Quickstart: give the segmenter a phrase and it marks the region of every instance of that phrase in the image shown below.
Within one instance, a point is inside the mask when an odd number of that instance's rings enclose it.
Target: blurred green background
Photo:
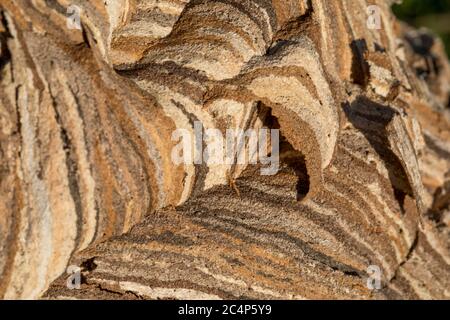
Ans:
[[[442,38],[445,44],[448,56],[450,56],[450,0],[403,0],[402,4],[393,6],[393,10],[397,17],[416,27],[426,27],[432,30]]]

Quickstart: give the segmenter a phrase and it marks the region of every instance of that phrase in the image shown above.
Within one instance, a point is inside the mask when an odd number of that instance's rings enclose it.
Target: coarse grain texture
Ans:
[[[393,1],[371,0],[0,0],[0,297],[8,299],[28,298],[201,299],[450,299],[450,117],[449,112],[450,68],[441,42],[424,31],[417,31],[398,22],[389,10]],[[194,131],[197,121],[206,129],[281,129],[281,170],[274,176],[261,175],[261,168],[248,162],[240,165],[175,164],[172,159],[174,129]],[[81,290],[69,290],[66,285],[68,264],[82,267]],[[368,266],[376,265],[382,269],[382,289],[370,290],[366,285]],[[377,4],[381,17],[381,29],[367,28],[367,6]],[[70,5],[80,8],[81,29],[67,28],[67,10]]]

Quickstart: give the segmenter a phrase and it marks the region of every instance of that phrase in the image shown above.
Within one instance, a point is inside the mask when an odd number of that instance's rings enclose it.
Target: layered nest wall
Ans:
[[[392,1],[378,0],[147,0],[0,0],[0,297],[11,299],[29,298],[164,299],[450,299],[450,166],[449,65],[441,42],[425,31],[414,30],[398,22],[389,9]],[[195,130],[195,122],[224,133],[229,129],[280,129],[280,170],[273,176],[261,175],[260,165],[247,162],[239,165],[175,164],[171,156],[176,143],[171,136],[176,129]],[[81,286],[76,291],[67,286],[70,265],[81,269]],[[381,286],[374,289],[367,285],[371,265],[381,270]],[[376,5],[380,26],[370,27],[367,7]]]

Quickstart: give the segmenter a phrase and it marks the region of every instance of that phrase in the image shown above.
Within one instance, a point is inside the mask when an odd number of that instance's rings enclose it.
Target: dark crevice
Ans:
[[[95,263],[95,259],[98,257],[93,257],[86,260],[81,263],[81,267],[82,271],[86,271],[90,272],[95,270],[96,269],[98,265]]]
[[[3,26],[4,30],[3,32],[0,32],[0,72],[2,71],[5,66],[11,59],[11,54],[7,45],[7,39],[12,37],[11,33],[10,33],[8,28],[8,24],[4,15],[0,10],[0,26]]]
[[[437,75],[441,72],[441,68],[438,64],[438,58],[432,53],[432,49],[435,44],[435,40],[433,36],[427,33],[421,32],[416,33],[405,34],[405,39],[412,49],[413,49],[414,53],[424,58],[424,65],[415,67],[416,75],[421,78],[428,79],[430,76]]]
[[[115,295],[123,296],[124,294],[124,293],[120,291],[116,291],[108,288],[103,287],[101,284],[96,284],[95,287],[99,290],[103,292],[104,292]]]
[[[386,49],[379,44],[375,42],[374,44],[375,50],[375,52],[386,53]]]
[[[410,247],[405,259],[400,265],[401,266],[402,266],[410,259],[412,254],[416,248],[418,244],[419,236],[419,231],[417,231],[416,230],[415,237],[411,246],[412,247]]]
[[[394,187],[394,195],[397,200],[397,201],[399,204],[402,214],[404,214],[406,213],[404,204],[405,204],[406,193],[401,190]]]
[[[80,45],[87,47],[89,49],[91,48],[90,41],[89,43],[89,38],[85,27],[81,24],[82,31],[83,43]]]
[[[335,271],[338,271],[343,273],[344,275],[354,277],[362,278],[366,276],[364,272],[360,272],[355,270],[350,270],[346,268],[338,267],[334,265],[329,265],[329,267]]]
[[[353,54],[352,59],[352,65],[351,76],[353,83],[362,86],[364,89],[368,84],[370,75],[368,62],[366,60],[365,56],[368,50],[367,44],[365,39],[353,40],[350,46]]]
[[[123,296],[125,296],[130,295],[134,297],[139,300],[147,300],[142,296],[130,290],[123,291],[115,290],[110,288],[105,287],[101,284],[97,283],[90,283],[85,279],[84,278],[85,282],[82,282],[82,283],[95,288],[100,291],[109,294],[119,296],[122,298],[128,299],[128,298]]]
[[[126,293],[124,294],[129,294],[134,296],[135,297],[140,300],[145,300],[145,297],[142,296],[132,291],[128,290],[124,292]]]
[[[310,188],[310,179],[308,174],[306,165],[305,158],[301,152],[294,150],[292,146],[282,137],[281,146],[283,150],[281,161],[282,163],[286,164],[289,168],[293,169],[298,179],[296,186],[297,196],[297,201],[303,200],[309,192]]]
[[[413,241],[404,260],[400,263],[394,273],[394,275],[389,282],[389,284],[393,282],[397,278],[399,270],[410,260],[413,253],[417,247],[419,240],[419,231],[416,231],[414,240]]]
[[[86,272],[89,273],[96,269],[97,268],[97,264],[93,261],[98,257],[92,257],[82,262],[80,266],[81,270],[81,284],[89,284],[88,281],[88,280],[85,274]]]
[[[258,105],[260,118],[263,120],[264,126],[270,129],[280,129],[280,143],[279,147],[280,161],[281,166],[286,165],[295,172],[295,174],[298,178],[296,186],[297,195],[296,197],[298,201],[303,200],[310,191],[310,178],[308,174],[305,157],[302,153],[294,148],[285,136],[277,118],[272,115],[272,109],[267,107],[261,103]]]

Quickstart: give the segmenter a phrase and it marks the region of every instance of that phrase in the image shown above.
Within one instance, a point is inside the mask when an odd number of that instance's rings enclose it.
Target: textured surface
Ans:
[[[450,258],[449,245],[450,165],[449,66],[440,42],[428,35],[399,24],[389,10],[390,1],[335,0],[172,0],[48,1],[0,0],[0,42],[0,223],[0,296],[7,298],[288,298],[450,298]],[[282,169],[275,177],[263,177],[256,165],[175,165],[171,160],[173,130],[181,127],[192,131],[197,120],[206,128],[279,128],[282,136],[281,151]],[[69,263],[83,266],[82,290],[67,290],[65,269]],[[379,265],[383,273],[383,289],[375,291],[368,290],[365,280],[368,265]],[[81,7],[81,30],[67,28],[66,9],[71,3]],[[380,30],[367,28],[367,5],[378,4],[382,23]]]

